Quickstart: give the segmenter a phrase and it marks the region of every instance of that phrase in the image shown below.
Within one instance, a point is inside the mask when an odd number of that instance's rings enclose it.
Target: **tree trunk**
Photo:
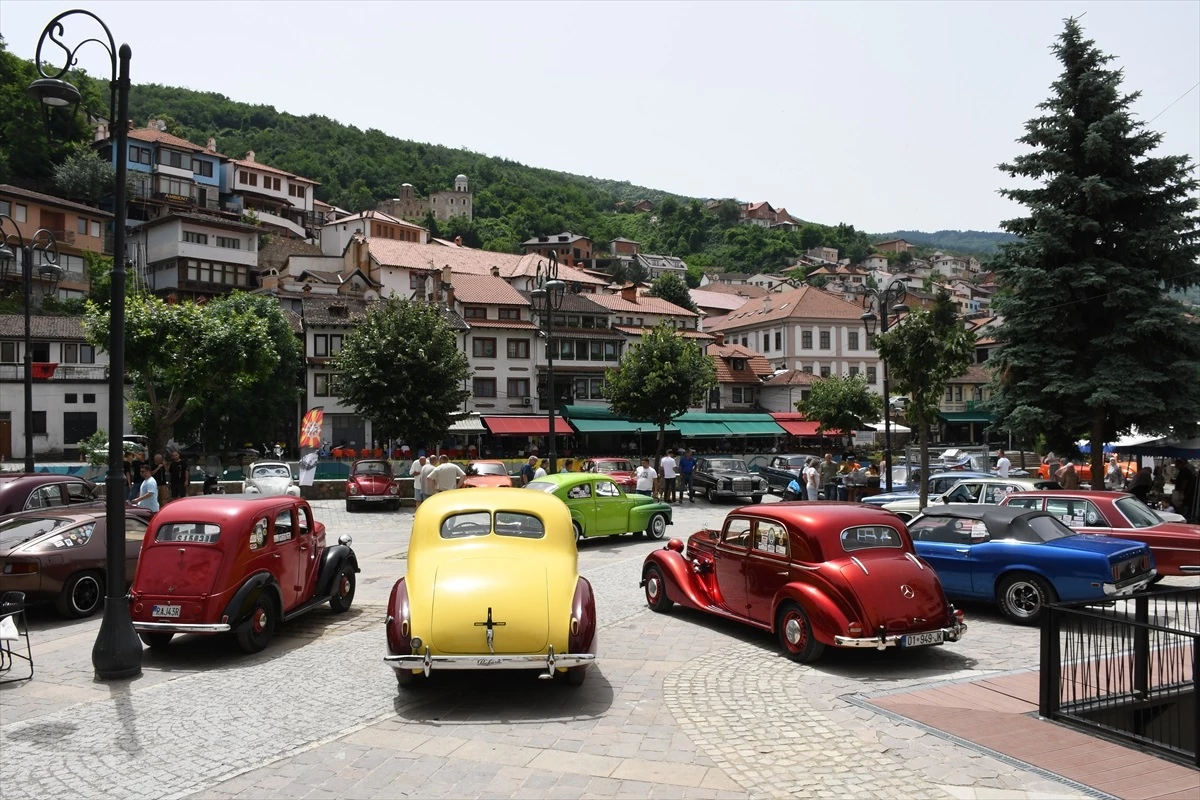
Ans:
[[[654,461],[656,470],[661,469],[661,458],[663,457],[665,444],[665,423],[660,422],[657,438],[656,453]]]
[[[1104,489],[1105,466],[1104,447],[1106,415],[1102,409],[1097,409],[1093,414],[1091,429],[1090,453],[1091,459],[1091,489],[1095,491]]]
[[[920,471],[921,479],[919,489],[919,508],[923,511],[928,503],[929,469],[929,459],[928,426],[925,420],[925,412],[923,408],[918,407],[915,414],[919,433]]]

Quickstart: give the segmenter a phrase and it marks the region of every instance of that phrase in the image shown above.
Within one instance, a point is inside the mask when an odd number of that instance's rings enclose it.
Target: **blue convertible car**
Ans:
[[[1046,604],[1061,601],[1105,601],[1131,594],[1145,587],[1155,575],[1150,549],[1143,543],[1107,537],[1077,534],[1048,512],[987,505],[950,504],[930,508],[908,523],[917,554],[935,569],[949,598],[996,600],[1003,614],[1019,624],[1038,624]]]

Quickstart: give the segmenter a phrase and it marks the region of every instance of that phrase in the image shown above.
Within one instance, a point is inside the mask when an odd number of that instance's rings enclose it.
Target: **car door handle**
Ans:
[[[969,548],[956,548],[956,552],[963,554],[969,554]]]
[[[790,572],[786,571],[781,571],[776,573],[777,575],[782,576],[788,576]]]
[[[308,549],[307,545],[300,545],[298,550],[305,551]]]
[[[275,554],[273,554],[273,558],[276,559],[280,559],[281,557],[281,555],[277,553]]]

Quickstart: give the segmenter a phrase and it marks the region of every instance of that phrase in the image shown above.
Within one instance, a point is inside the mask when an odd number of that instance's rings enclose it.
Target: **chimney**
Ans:
[[[637,303],[636,295],[637,289],[636,284],[629,284],[621,287],[620,291],[620,295],[625,302]]]
[[[216,153],[216,138],[209,138],[207,144],[207,148],[208,152],[212,153]]]
[[[255,164],[255,151],[249,150],[247,152],[244,160]]]
[[[135,129],[134,124],[132,119],[131,118],[128,122],[128,130],[132,131],[133,130]]]
[[[770,303],[770,299],[769,295],[763,297],[763,305],[762,312],[765,313],[769,312],[771,310]]]
[[[94,136],[94,141],[98,142],[106,140],[109,138],[109,128],[107,123],[100,123],[97,127]]]
[[[491,268],[491,273],[492,277],[500,278],[500,270],[498,266],[494,265]]]
[[[463,241],[461,235],[457,235],[454,239],[455,246],[463,247]]]
[[[714,335],[715,339],[714,344],[719,347],[724,345],[724,332],[715,332]]]

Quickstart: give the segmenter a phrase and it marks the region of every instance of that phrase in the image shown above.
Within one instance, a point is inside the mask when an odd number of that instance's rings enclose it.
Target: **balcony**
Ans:
[[[297,237],[302,239],[308,237],[305,228],[289,219],[269,212],[261,209],[254,209],[253,212],[261,224],[282,228],[292,233]]]
[[[980,399],[960,401],[946,401],[944,400],[939,403],[939,410],[948,413],[984,411],[984,401]]]
[[[40,383],[49,382],[103,382],[108,380],[108,364],[46,364],[35,362],[33,372],[34,382]],[[24,363],[0,363],[0,382],[24,382]]]

